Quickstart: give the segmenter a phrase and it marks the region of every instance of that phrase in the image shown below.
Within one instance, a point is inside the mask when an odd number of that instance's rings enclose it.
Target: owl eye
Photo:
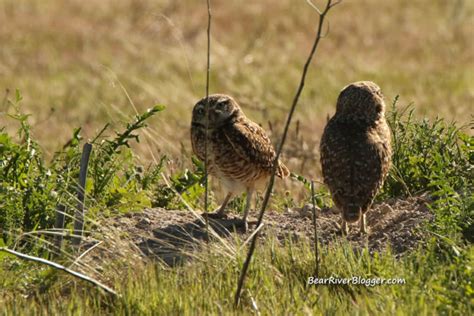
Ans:
[[[227,99],[222,99],[218,101],[218,103],[219,107],[226,107],[228,103],[229,100]]]
[[[205,111],[203,108],[199,108],[197,111],[198,116],[199,115],[203,115]]]

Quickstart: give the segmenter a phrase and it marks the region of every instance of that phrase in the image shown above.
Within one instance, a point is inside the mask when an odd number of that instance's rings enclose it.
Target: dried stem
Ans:
[[[54,228],[59,230],[63,230],[64,229],[65,217],[65,213],[66,209],[64,205],[65,204],[60,204],[57,206],[56,213],[56,218]],[[54,237],[54,243],[56,248],[59,249],[59,254],[62,247],[63,237],[62,233],[55,236]]]
[[[315,262],[315,276],[319,278],[319,256],[318,241],[318,237],[316,221],[316,207],[315,200],[314,185],[314,181],[311,181],[311,195],[313,208],[312,206],[313,215],[312,213],[312,219],[314,231],[314,242]]]
[[[93,284],[97,286],[107,292],[116,296],[118,295],[114,290],[110,288],[96,280],[90,277],[80,273],[72,270],[52,261],[47,260],[45,259],[27,255],[4,247],[0,247],[0,252],[6,252],[16,256],[23,259],[40,263],[44,264],[65,272],[78,278]]]
[[[210,53],[211,41],[210,37],[211,27],[211,13],[210,0],[207,0],[208,21],[207,28],[207,60],[206,83],[206,94],[205,117],[205,132],[204,155],[204,171],[205,183],[204,212],[207,213],[208,211],[209,199],[209,195],[208,156],[208,149],[209,127],[209,96],[210,74]],[[206,223],[207,241],[209,237],[209,224],[207,215],[205,219]]]
[[[326,15],[332,7],[341,1],[332,2],[332,0],[328,0],[324,10],[318,12],[319,16],[319,21],[315,40],[310,53],[303,69],[301,80],[291,106],[287,119],[283,134],[277,150],[275,158],[273,162],[272,172],[268,186],[266,191],[261,209],[258,218],[257,227],[260,226],[263,220],[264,213],[269,202],[275,180],[275,176],[278,165],[278,162],[286,139],[290,124],[300,96],[303,89],[307,72],[312,59],[320,41],[323,36],[322,31]],[[251,242],[249,250],[240,275],[234,301],[235,308],[239,305],[242,290],[245,279],[256,245],[259,233],[256,233]]]

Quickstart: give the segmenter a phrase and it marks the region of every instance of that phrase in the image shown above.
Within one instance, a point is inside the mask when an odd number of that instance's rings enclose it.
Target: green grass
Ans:
[[[0,313],[9,315],[40,314],[252,314],[326,314],[471,315],[474,304],[473,271],[474,200],[473,189],[474,156],[472,131],[473,75],[474,47],[471,39],[474,8],[472,1],[346,1],[330,13],[331,33],[323,41],[308,78],[295,119],[284,154],[284,160],[295,173],[301,174],[300,181],[279,182],[271,207],[278,210],[310,201],[310,193],[302,182],[320,177],[317,147],[328,114],[332,113],[339,90],[353,80],[372,80],[380,84],[388,101],[399,100],[387,115],[393,132],[394,165],[378,200],[429,193],[434,220],[420,228],[428,236],[415,251],[396,257],[389,251],[371,254],[344,241],[322,247],[321,277],[405,278],[405,285],[363,286],[307,285],[307,280],[314,272],[314,255],[308,242],[286,240],[281,244],[271,237],[258,243],[239,309],[233,308],[233,297],[246,248],[240,238],[210,244],[208,249],[190,254],[192,261],[172,269],[152,260],[139,260],[125,232],[118,228],[112,234],[100,233],[97,228],[116,216],[154,206],[172,209],[202,206],[203,165],[192,157],[189,140],[190,107],[204,94],[206,45],[206,12],[203,3],[192,1],[145,0],[97,1],[85,5],[79,1],[7,0],[0,2],[0,91],[6,91],[0,102],[0,244],[71,266],[77,255],[67,242],[60,256],[50,243],[57,204],[66,205],[66,234],[71,230],[81,149],[86,139],[94,144],[86,190],[88,211],[86,225],[89,238],[107,242],[114,255],[74,266],[113,287],[121,295],[115,299],[77,279],[38,264],[25,262],[0,252]],[[311,42],[317,17],[304,1],[262,1],[252,3],[213,1],[211,92],[226,92],[235,96],[250,117],[263,125],[277,139]],[[320,207],[328,203],[326,189],[317,187]],[[212,201],[215,205],[220,190],[213,189]],[[231,203],[239,209],[242,200]]]
[[[308,285],[308,277],[313,276],[314,260],[311,246],[304,242],[288,242],[283,246],[271,239],[259,246],[249,273],[240,308],[234,309],[233,302],[238,274],[242,264],[243,250],[234,256],[217,244],[197,255],[191,263],[175,268],[165,268],[155,263],[137,264],[110,280],[122,297],[113,298],[58,272],[46,271],[28,263],[29,272],[1,271],[4,276],[0,292],[7,314],[95,314],[107,312],[126,315],[146,315],[243,313],[252,315],[257,309],[263,314],[388,314],[408,315],[452,314],[467,315],[471,313],[474,300],[472,285],[472,260],[474,256],[474,250],[471,245],[457,254],[443,244],[431,243],[429,247],[397,259],[388,251],[370,256],[366,250],[354,251],[348,243],[338,243],[328,247],[323,247],[321,255],[320,278],[331,277],[351,278],[357,276],[364,278],[403,278],[406,284],[398,285]],[[40,278],[42,286],[33,291],[24,285],[21,290],[5,292],[6,280],[34,280]],[[44,287],[46,277],[53,280]]]
[[[369,254],[366,248],[357,249],[348,242],[335,242],[322,248],[320,277],[404,278],[405,284],[368,287],[361,285],[308,285],[307,280],[314,272],[314,253],[306,240],[292,241],[289,237],[281,244],[271,237],[260,242],[249,272],[240,308],[233,308],[233,297],[246,249],[240,237],[203,246],[202,251],[188,252],[192,260],[184,265],[171,268],[150,260],[139,260],[126,232],[117,227],[109,233],[97,231],[98,225],[107,225],[109,217],[136,211],[155,204],[169,208],[185,208],[178,194],[191,205],[202,206],[202,165],[196,160],[193,169],[178,171],[167,183],[159,176],[165,168],[166,158],[152,168],[141,167],[130,146],[153,115],[162,115],[162,106],[151,110],[136,116],[112,137],[97,135],[90,165],[90,175],[86,190],[89,208],[86,227],[91,238],[106,242],[113,256],[101,256],[102,260],[84,262],[74,267],[93,275],[114,288],[121,296],[113,298],[66,274],[32,263],[26,263],[0,252],[0,301],[6,314],[95,314],[107,312],[126,315],[149,314],[256,313],[257,308],[261,313],[328,314],[366,314],[370,313],[395,314],[470,314],[473,306],[472,269],[474,250],[472,243],[473,215],[473,138],[457,127],[442,120],[431,121],[416,119],[410,111],[393,109],[389,115],[394,137],[394,167],[378,199],[398,197],[427,192],[435,199],[429,206],[435,215],[435,220],[419,228],[429,235],[416,250],[398,257],[387,251]],[[0,171],[2,176],[0,220],[2,224],[0,243],[34,255],[48,257],[70,266],[77,256],[67,242],[60,256],[53,256],[58,250],[50,244],[55,206],[59,203],[66,205],[66,213],[71,216],[75,206],[74,196],[81,142],[78,132],[74,132],[70,142],[48,163],[30,132],[27,116],[18,111],[11,119],[17,122],[19,139],[2,130],[0,146],[3,155]],[[295,202],[290,196],[277,193],[274,197],[273,209]],[[16,99],[9,102],[18,110],[21,96],[18,92]],[[73,224],[68,216],[66,233]],[[317,196],[326,195],[321,187]]]

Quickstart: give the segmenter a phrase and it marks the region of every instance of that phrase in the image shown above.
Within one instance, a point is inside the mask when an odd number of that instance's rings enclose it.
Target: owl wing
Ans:
[[[339,200],[335,198],[338,193],[342,193],[345,188],[349,189],[351,176],[350,171],[351,158],[350,155],[350,146],[347,142],[343,134],[334,121],[330,120],[324,131],[321,141],[320,149],[322,172],[324,181],[335,199],[336,206]]]
[[[200,160],[204,161],[205,157],[205,133],[203,129],[197,126],[193,125],[191,127],[191,138],[192,148],[194,153]]]
[[[272,163],[275,158],[276,154],[270,140],[263,129],[256,123],[246,120],[247,121],[240,120],[223,128],[223,132],[225,137],[232,147],[234,151],[234,153],[244,160],[250,163],[254,163],[261,168],[271,171]]]
[[[389,163],[390,151],[385,143],[375,141],[366,131],[357,127],[340,124],[336,122],[329,122],[324,132],[321,143],[321,161],[324,181],[328,186],[337,205],[348,210],[353,207],[360,208],[364,211],[370,206],[388,171]]]

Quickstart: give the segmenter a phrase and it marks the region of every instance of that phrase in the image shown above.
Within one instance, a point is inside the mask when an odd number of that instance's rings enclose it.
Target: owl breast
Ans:
[[[209,130],[209,141],[207,147],[208,169],[209,174],[218,178],[227,189],[234,192],[239,192],[249,188],[260,188],[264,186],[270,175],[272,170],[272,164],[275,157],[275,153],[270,141],[260,126],[244,118],[238,120],[216,129]],[[194,153],[202,160],[205,160],[205,132],[204,128],[196,126],[191,128],[191,135]]]
[[[232,145],[227,138],[216,133],[213,138],[212,146],[211,161],[210,163],[212,170],[211,172],[221,180],[225,186],[234,191],[241,191],[247,188],[263,186],[270,175],[271,169],[264,168],[255,161],[251,161],[251,159],[244,159],[237,153]]]

